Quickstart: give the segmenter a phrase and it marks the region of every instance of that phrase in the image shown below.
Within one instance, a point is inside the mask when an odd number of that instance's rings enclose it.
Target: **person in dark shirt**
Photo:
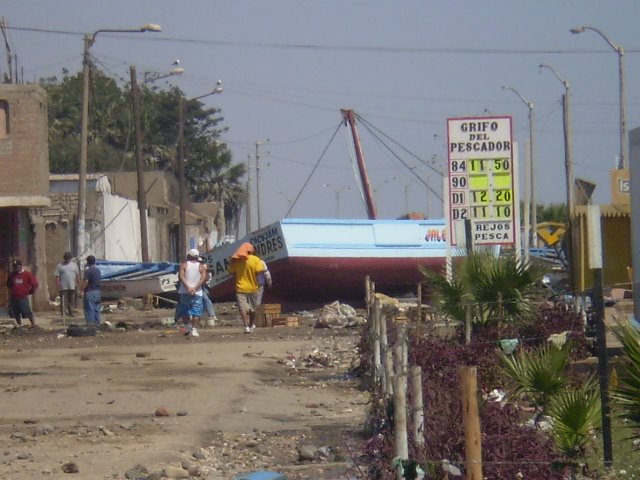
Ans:
[[[100,324],[100,309],[101,295],[100,291],[101,273],[95,264],[97,259],[92,255],[87,256],[87,266],[84,272],[83,281],[83,286],[81,295],[84,294],[83,305],[86,324],[94,326],[99,330]]]
[[[7,285],[10,296],[10,303],[9,308],[10,312],[17,322],[18,326],[22,325],[22,318],[29,318],[32,327],[35,327],[35,319],[29,301],[29,296],[33,294],[38,286],[37,280],[33,274],[25,270],[20,259],[16,259],[12,264],[13,270],[8,276]]]

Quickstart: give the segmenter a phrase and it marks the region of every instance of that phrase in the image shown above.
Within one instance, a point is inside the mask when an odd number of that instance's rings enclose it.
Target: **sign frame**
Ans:
[[[519,239],[519,202],[517,175],[517,158],[513,136],[513,124],[511,116],[503,116],[456,117],[447,119],[448,176],[448,215],[450,228],[449,235],[453,247],[464,243],[464,239],[456,239],[453,227],[456,221],[467,219],[471,221],[471,236],[474,246],[493,245],[513,247]]]

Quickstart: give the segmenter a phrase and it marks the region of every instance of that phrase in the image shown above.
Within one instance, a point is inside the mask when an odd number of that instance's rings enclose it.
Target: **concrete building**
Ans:
[[[603,283],[605,287],[622,291],[630,289],[631,283],[629,272],[632,262],[631,225],[631,214],[629,168],[610,170],[610,184],[612,204],[600,206],[601,236],[603,263],[602,267]],[[573,227],[574,251],[574,282],[578,291],[582,291],[593,286],[593,272],[590,268],[589,254],[591,242],[588,231],[588,206],[591,202],[590,195],[586,195],[581,201],[579,192],[577,192],[578,205],[574,210]],[[640,159],[634,146],[633,139],[640,140],[640,132],[632,135],[630,162],[635,165]]]
[[[48,144],[47,103],[46,93],[42,88],[32,85],[0,85],[0,167],[2,171],[0,178],[0,258],[0,309],[7,307],[8,293],[5,286],[12,259],[20,258],[27,269],[36,275],[41,285],[34,297],[34,309],[48,308],[45,239],[45,229],[42,210],[50,205],[49,196],[49,167]]]
[[[87,175],[87,205],[85,229],[87,253],[105,260],[138,262],[142,261],[139,209],[137,199],[137,172],[112,172],[108,173],[91,173]],[[178,184],[172,172],[151,171],[144,174],[147,208],[147,223],[150,261],[155,262],[178,262],[184,257],[184,253],[178,252],[179,232]],[[50,189],[51,207],[43,212],[46,226],[47,250],[49,281],[53,281],[53,273],[64,251],[73,251],[76,239],[75,227],[78,196],[78,174],[51,174],[50,179]],[[219,209],[217,202],[202,204],[190,204],[187,213],[187,241],[189,248],[198,248],[205,251],[217,242],[218,230],[215,222]]]

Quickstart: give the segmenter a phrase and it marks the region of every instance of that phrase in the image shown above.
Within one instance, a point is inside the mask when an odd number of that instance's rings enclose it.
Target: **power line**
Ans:
[[[254,42],[181,38],[174,38],[153,36],[155,38],[134,37],[139,41],[155,41],[219,46],[305,50],[373,52],[447,54],[473,54],[492,55],[533,54],[537,55],[544,54],[610,54],[610,50],[600,49],[596,50],[576,49],[520,49],[453,47],[448,48],[428,47],[398,47],[374,45],[341,45],[267,42]],[[81,36],[86,33],[77,31],[15,26],[8,26],[7,29],[27,32],[66,35]],[[640,53],[640,47],[625,48],[625,53]],[[119,39],[128,37],[119,35]]]

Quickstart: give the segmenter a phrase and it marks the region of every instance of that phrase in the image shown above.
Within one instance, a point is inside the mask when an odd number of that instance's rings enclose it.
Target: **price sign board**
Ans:
[[[517,220],[516,215],[516,164],[513,149],[511,116],[485,117],[453,118],[448,119],[448,160],[449,224],[458,221],[470,220],[471,228],[471,238],[474,245],[513,245],[516,239]],[[462,241],[456,241],[454,231],[450,231],[451,245],[457,245]]]

